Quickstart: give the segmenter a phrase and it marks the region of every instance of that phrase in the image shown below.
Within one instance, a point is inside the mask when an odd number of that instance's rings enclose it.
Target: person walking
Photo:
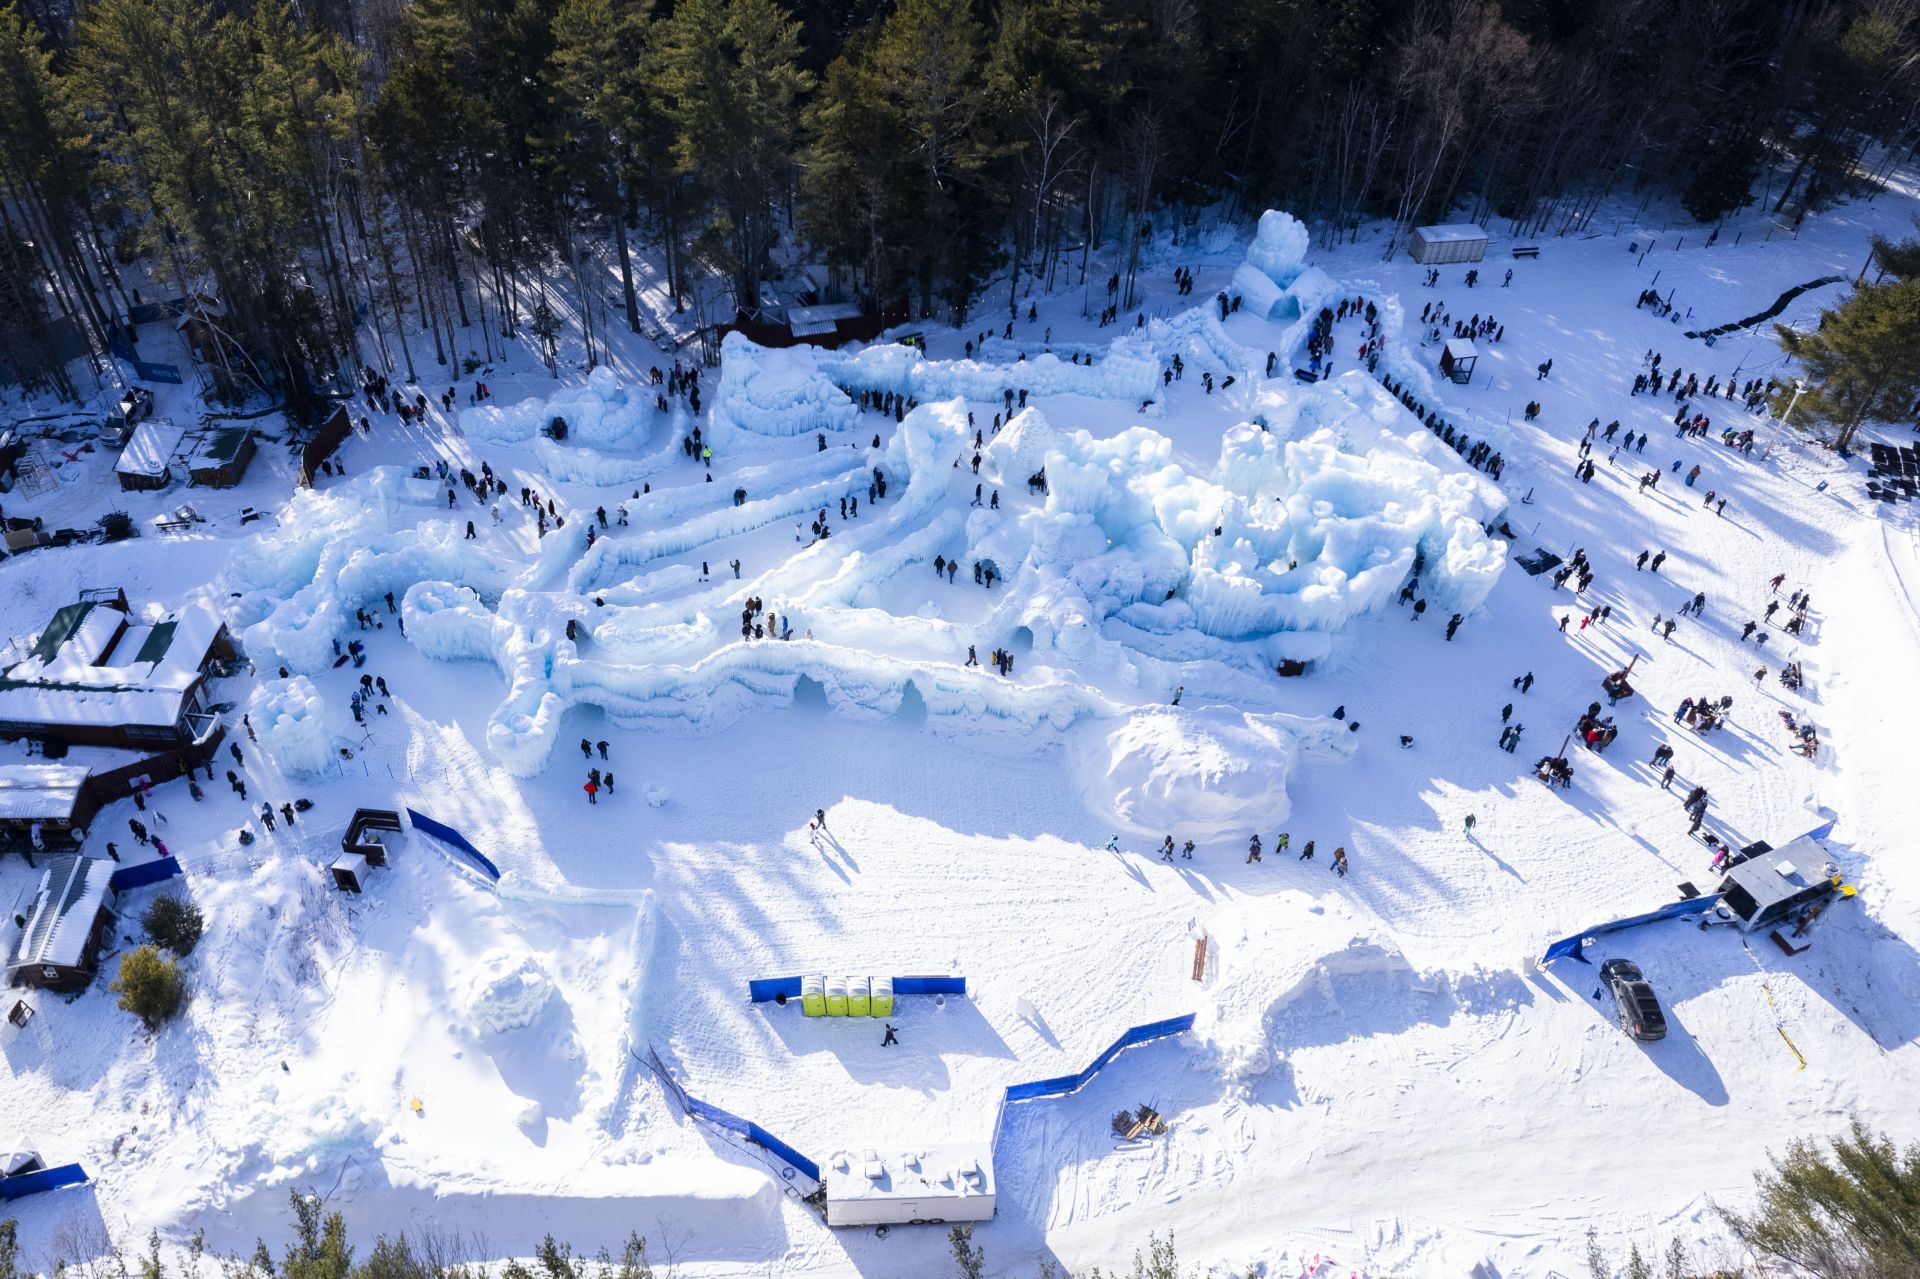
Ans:
[[[1502,707],[1501,718],[1503,725],[1507,724],[1510,720],[1514,708],[1511,702]]]
[[[1315,848],[1315,841],[1311,840],[1306,841],[1303,847],[1303,851],[1298,860],[1309,861],[1314,858]]]
[[[583,789],[587,795],[590,804],[597,804],[598,783],[590,778],[584,785]]]
[[[1276,838],[1275,845],[1276,851],[1284,853],[1289,850],[1290,840],[1290,836],[1288,832],[1283,831],[1278,834]]]
[[[884,1036],[882,1046],[898,1046],[896,1029],[891,1023],[884,1023]]]
[[[1251,838],[1246,862],[1250,864],[1260,862],[1262,858],[1262,847],[1260,839],[1256,832]]]
[[[1173,837],[1169,834],[1164,839],[1161,851],[1163,860],[1170,864],[1174,861],[1175,845]]]
[[[1118,842],[1118,834],[1113,834],[1105,846],[1105,850],[1117,854],[1119,853]]]
[[[606,761],[608,757],[609,744],[606,740],[596,741],[596,749],[601,760]]]
[[[1184,842],[1181,855],[1183,859],[1191,860],[1196,846],[1192,839],[1188,839]]]
[[[1343,846],[1337,846],[1333,854],[1332,869],[1341,877],[1346,877],[1348,872],[1348,863],[1346,851]]]
[[[1184,686],[1177,686],[1174,692],[1171,703],[1174,706],[1179,706],[1184,693]]]
[[[1471,837],[1477,822],[1476,815],[1470,812],[1464,817],[1464,832],[1467,836]]]

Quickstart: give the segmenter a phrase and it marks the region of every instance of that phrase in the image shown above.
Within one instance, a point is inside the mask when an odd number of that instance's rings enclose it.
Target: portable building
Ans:
[[[8,960],[9,983],[62,991],[75,991],[85,988],[95,973],[98,954],[111,941],[115,899],[110,884],[110,863],[74,854],[52,858],[45,866],[31,907],[20,918],[21,933]]]
[[[846,979],[848,990],[847,1015],[853,1017],[866,1017],[870,1015],[870,990],[869,979],[865,977],[849,977]]]
[[[1423,265],[1440,265],[1479,262],[1484,258],[1488,243],[1487,233],[1476,224],[1446,224],[1416,228],[1412,235],[1411,253],[1415,261]]]
[[[1841,893],[1840,875],[1822,847],[1810,836],[1802,836],[1781,848],[1762,852],[1732,867],[1720,884],[1721,903],[1732,915],[1737,926],[1744,931],[1756,931],[1781,924]]]
[[[830,1226],[860,1226],[910,1224],[938,1225],[953,1221],[986,1221],[994,1216],[996,1196],[991,1147],[981,1142],[906,1150],[867,1149],[836,1152],[823,1169],[827,1221]]]

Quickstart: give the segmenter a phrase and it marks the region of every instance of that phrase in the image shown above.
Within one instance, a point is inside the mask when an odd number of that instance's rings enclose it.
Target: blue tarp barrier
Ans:
[[[465,854],[478,870],[494,881],[499,880],[501,874],[497,867],[476,848],[458,831],[408,808],[406,812],[414,828]]]
[[[144,863],[129,865],[116,870],[110,875],[109,886],[113,891],[118,892],[159,882],[183,873],[181,864],[177,858],[167,857]]]
[[[1185,1032],[1195,1024],[1195,1014],[1186,1014],[1178,1017],[1134,1027],[1125,1032],[1083,1070],[1073,1075],[1009,1086],[1006,1091],[995,1120],[992,1146],[997,1149],[1002,1124],[1008,1105],[1045,1097],[1066,1095],[1078,1090],[1129,1047]]]
[[[819,1183],[822,1179],[818,1164],[802,1155],[758,1125],[734,1115],[718,1107],[683,1094],[689,1113],[724,1129],[745,1137],[771,1152],[799,1172]]]
[[[1586,945],[1602,935],[1641,925],[1668,919],[1683,918],[1701,914],[1710,910],[1720,901],[1720,894],[1714,893],[1675,902],[1649,912],[1603,923],[1553,943],[1548,947],[1542,962],[1549,962],[1560,957],[1571,957],[1583,963],[1591,963],[1583,953]]]
[[[965,977],[933,976],[893,977],[893,989],[896,996],[904,995],[967,994]],[[781,978],[749,980],[750,1001],[755,1003],[770,1002],[783,994],[790,999],[798,999],[802,992],[802,977],[795,976]]]
[[[90,1179],[80,1165],[76,1163],[46,1169],[14,1177],[0,1178],[0,1199],[9,1202],[31,1195],[67,1186],[85,1183]]]
[[[117,336],[110,339],[110,352],[131,367],[137,381],[183,384],[183,376],[176,365],[150,363],[141,359],[131,344]]]

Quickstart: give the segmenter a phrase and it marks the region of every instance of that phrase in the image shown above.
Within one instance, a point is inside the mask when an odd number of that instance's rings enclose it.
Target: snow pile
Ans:
[[[983,473],[1003,487],[1025,484],[1028,477],[1044,467],[1046,456],[1055,446],[1056,437],[1052,428],[1037,408],[1030,408],[1017,414],[1004,429],[989,440],[983,452]]]
[[[296,778],[320,774],[330,764],[332,735],[327,727],[324,702],[314,684],[302,674],[283,680],[262,680],[255,685],[248,703],[248,715],[262,747],[282,773]]]
[[[458,421],[463,432],[474,439],[493,444],[514,444],[536,439],[556,416],[566,420],[569,438],[602,448],[635,448],[645,443],[657,413],[652,392],[643,387],[626,387],[608,366],[601,366],[590,374],[584,386],[565,388],[546,398],[532,398],[503,406],[489,405],[463,410]]]
[[[1251,832],[1285,822],[1292,810],[1288,785],[1298,759],[1343,760],[1355,753],[1355,738],[1341,721],[1239,711],[1226,705],[1197,708],[1157,707],[1135,712],[1116,723],[1084,726],[1072,737],[1069,755],[1087,806],[1122,829],[1157,839],[1167,834],[1199,840],[1244,839]]]
[[[1284,288],[1293,283],[1303,270],[1311,240],[1310,233],[1303,223],[1288,213],[1276,210],[1266,210],[1260,217],[1255,237],[1248,247],[1245,265],[1256,270],[1275,285]]]
[[[555,991],[552,979],[531,954],[516,955],[502,948],[494,948],[480,957],[477,970],[467,983],[465,1007],[473,1026],[482,1033],[501,1034],[533,1025],[554,997]]]
[[[817,349],[805,346],[774,350],[757,345],[738,333],[729,333],[723,343],[721,373],[713,410],[715,419],[754,435],[789,436],[850,429],[857,423],[859,409],[821,368]]]
[[[585,446],[569,447],[542,436],[534,441],[534,454],[542,472],[555,481],[586,484],[597,487],[635,485],[658,472],[663,464],[655,458],[638,458],[609,455]]]

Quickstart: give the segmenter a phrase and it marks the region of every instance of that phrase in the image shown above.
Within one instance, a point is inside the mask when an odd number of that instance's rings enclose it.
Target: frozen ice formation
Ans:
[[[626,387],[609,367],[595,368],[583,386],[562,389],[545,398],[531,398],[503,406],[490,404],[463,409],[458,419],[461,430],[470,437],[487,443],[512,444],[535,440],[556,416],[566,420],[569,439],[601,448],[637,448],[645,443],[658,412],[652,391],[644,385]]]
[[[326,725],[325,703],[310,679],[296,674],[287,680],[263,680],[255,684],[246,710],[261,745],[283,774],[294,777],[309,777],[323,772],[331,761],[332,735]]]
[[[1095,806],[1129,829],[1148,829],[1176,804],[1237,828],[1252,808],[1277,821],[1296,758],[1339,758],[1352,747],[1338,726],[1277,715],[1276,663],[1328,658],[1343,631],[1418,576],[1418,593],[1443,615],[1477,608],[1504,569],[1503,494],[1359,369],[1310,385],[1263,376],[1269,349],[1291,370],[1315,313],[1338,298],[1364,293],[1378,305],[1389,367],[1420,397],[1433,383],[1398,340],[1405,317],[1396,298],[1305,265],[1306,231],[1286,214],[1267,214],[1246,259],[1243,309],[1223,319],[1214,300],[1126,332],[1082,363],[1025,349],[1022,359],[935,361],[913,346],[879,343],[862,350],[768,349],[729,335],[708,437],[733,457],[723,483],[672,485],[621,503],[631,523],[587,547],[585,519],[554,530],[513,574],[439,511],[445,487],[384,468],[331,491],[296,496],[277,535],[238,548],[229,572],[249,649],[303,672],[326,668],[359,609],[395,593],[410,642],[436,660],[488,662],[505,687],[484,728],[487,751],[513,775],[546,770],[568,709],[595,706],[613,723],[719,728],[757,707],[816,697],[848,718],[911,715],[934,731],[1042,740],[1074,729],[1077,752],[1098,760]],[[652,421],[651,391],[626,391],[603,369],[583,389],[465,416],[477,436],[521,440],[556,479],[622,488],[679,460],[675,447],[622,455]],[[985,447],[976,477],[968,403],[1002,404],[1006,392],[1147,402],[1161,393],[1160,368],[1173,352],[1242,375],[1246,421],[1227,430],[1209,468],[1183,466],[1165,434],[1137,424],[1099,438],[1063,419],[1074,400],[1016,412]],[[849,390],[891,391],[921,402],[873,448]],[[736,642],[742,600],[759,597],[792,638]],[[1239,711],[1138,715],[1184,683]],[[936,556],[994,571],[994,585],[921,586]],[[716,544],[758,533],[763,548],[741,581],[722,569]],[[827,540],[806,537],[809,518],[850,498],[870,499]],[[968,646],[1017,652],[1017,679],[957,662]],[[748,437],[841,432],[825,449],[775,450]],[[975,482],[1000,488],[1001,509],[973,505]],[[569,418],[567,442],[538,437],[554,413]],[[885,501],[868,498],[879,473],[888,481]],[[1043,470],[1044,499],[1024,489]]]
[[[500,1034],[531,1026],[545,1010],[555,993],[553,981],[532,954],[517,955],[496,947],[481,956],[476,971],[468,981],[466,993],[466,1009],[472,1025],[482,1033]]]
[[[1070,737],[1069,756],[1089,811],[1109,820],[1118,829],[1156,840],[1167,834],[1199,841],[1245,840],[1249,833],[1286,821],[1291,811],[1288,783],[1300,758],[1339,761],[1353,755],[1357,742],[1342,721],[1245,712],[1227,706],[1162,707],[1139,710],[1116,721],[1083,725]]]
[[[777,350],[758,346],[737,332],[728,334],[722,344],[722,361],[714,418],[753,435],[790,436],[848,429],[857,424],[858,407],[821,368],[822,352],[806,345]]]
[[[403,512],[414,524],[396,528],[405,507],[439,509],[445,489],[437,481],[412,479],[395,467],[380,467],[332,489],[298,491],[281,512],[281,530],[239,543],[228,561],[227,577],[240,598],[229,610],[248,650],[262,666],[273,660],[312,675],[332,666],[336,642],[352,628],[355,608],[375,606],[388,591],[398,595],[417,580],[434,579],[500,586],[504,571],[472,542],[463,541],[461,526],[451,519],[419,519],[419,510]]]

